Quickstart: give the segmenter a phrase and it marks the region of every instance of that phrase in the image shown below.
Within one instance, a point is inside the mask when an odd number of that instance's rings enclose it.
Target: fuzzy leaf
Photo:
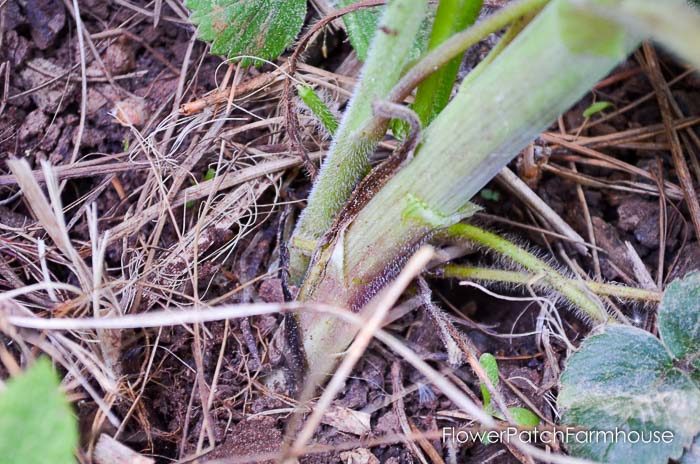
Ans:
[[[676,280],[667,286],[659,312],[659,329],[662,341],[674,357],[682,362],[691,363],[696,373],[696,381],[700,379],[697,375],[700,368],[700,272],[689,273],[684,279]]]
[[[676,365],[666,349],[660,341],[647,332],[632,326],[608,326],[602,333],[589,337],[578,352],[571,356],[562,377],[558,402],[563,414],[563,423],[583,427],[593,431],[611,431],[616,430],[649,434],[670,431],[674,434],[670,444],[659,440],[652,443],[631,443],[631,439],[614,441],[592,440],[581,442],[571,439],[567,444],[569,451],[574,455],[602,462],[632,462],[644,464],[665,463],[671,458],[677,459],[700,431],[700,390],[687,371]],[[666,306],[666,296],[661,306]]]
[[[331,136],[335,135],[339,125],[338,120],[331,110],[317,93],[310,87],[306,85],[299,85],[297,88],[298,95],[306,106],[321,123],[325,129]]]
[[[77,424],[65,395],[58,390],[59,380],[49,361],[42,357],[26,372],[9,380],[4,391],[0,391],[0,463],[45,464],[75,464],[74,451],[77,447],[78,437]]]
[[[347,34],[351,44],[356,53],[359,60],[364,62],[367,56],[369,47],[380,17],[382,7],[378,7],[362,9],[346,15],[343,18]],[[357,2],[359,0],[340,0],[336,3],[338,7],[346,7]]]
[[[380,20],[383,7],[377,6],[378,7],[365,8],[355,11],[344,16],[343,18],[348,38],[360,61],[365,61],[375,32]],[[434,12],[433,10],[424,21],[414,43],[411,53],[411,60],[416,59],[426,50]],[[359,2],[361,0],[336,0],[336,7],[341,8],[346,7]]]
[[[186,6],[192,11],[191,20],[197,26],[200,39],[211,43],[211,53],[232,58],[243,55],[248,55],[268,60],[276,59],[293,41],[301,29],[306,13],[306,0],[186,0]],[[242,59],[242,64],[262,64],[252,59]]]

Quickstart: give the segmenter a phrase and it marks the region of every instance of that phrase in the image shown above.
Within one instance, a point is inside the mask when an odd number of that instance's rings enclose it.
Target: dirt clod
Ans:
[[[24,82],[24,86],[22,90],[29,90],[43,86],[49,81],[65,74],[63,69],[47,59],[43,58],[35,58],[28,63],[26,68],[21,71],[20,76]],[[57,79],[57,80],[41,92],[32,92],[31,98],[35,105],[45,112],[52,113],[58,110],[62,101],[70,101],[72,93],[76,86],[72,83],[66,84],[66,78]],[[41,72],[36,70],[40,68]]]
[[[18,66],[26,60],[30,50],[30,45],[27,39],[19,35],[14,31],[8,31],[4,38],[6,49],[2,52],[5,59],[9,61],[13,68]]]
[[[105,52],[103,59],[105,65],[108,70],[115,75],[127,73],[134,69],[135,63],[134,51],[130,43],[120,39],[116,42],[110,45]]]
[[[617,209],[619,219],[617,227],[624,231],[633,233],[636,240],[644,246],[651,249],[658,247],[659,241],[659,212],[658,203],[649,201],[636,197],[629,197],[620,204]]]
[[[52,46],[57,36],[64,26],[66,21],[65,8],[62,0],[27,0],[25,9],[28,23],[30,24],[32,37],[34,45],[39,49],[44,50]]]
[[[39,108],[29,113],[20,127],[19,132],[19,137],[20,141],[25,141],[38,135],[43,132],[49,122],[49,118]]]
[[[345,464],[379,464],[380,462],[378,458],[371,453],[369,449],[363,448],[359,448],[354,450],[340,453],[340,457]]]

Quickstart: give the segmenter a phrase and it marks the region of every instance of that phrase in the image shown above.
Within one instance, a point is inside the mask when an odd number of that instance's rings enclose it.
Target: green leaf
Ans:
[[[78,443],[77,423],[72,413],[70,405],[66,397],[59,389],[59,379],[48,359],[42,357],[26,372],[9,380],[4,391],[0,391],[0,463],[45,464],[75,464],[74,453]]]
[[[203,177],[203,181],[208,181],[214,179],[216,176],[216,170],[212,168],[208,168]]]
[[[569,440],[566,445],[573,455],[603,462],[633,462],[642,464],[665,463],[671,458],[678,459],[700,429],[700,390],[687,372],[676,365],[664,346],[652,335],[638,328],[617,325],[607,327],[602,333],[589,337],[578,352],[570,357],[565,371],[562,375],[558,403],[562,413],[562,422],[567,425],[583,427],[595,432],[620,430],[628,433],[628,440]],[[664,431],[674,434],[670,443],[654,439],[651,443],[631,442],[635,436],[632,431],[647,438],[653,433],[659,439]]]
[[[382,6],[377,7],[362,9],[346,15],[343,18],[347,34],[351,44],[356,53],[359,60],[365,62],[368,51],[382,11]],[[346,7],[355,3],[360,0],[340,0],[336,3],[339,8]]]
[[[480,356],[479,362],[484,369],[487,376],[495,388],[498,386],[499,380],[499,371],[496,358],[491,353],[485,353]],[[480,386],[485,411],[491,407],[491,395],[485,384],[481,383]]]
[[[598,113],[606,109],[615,106],[611,102],[605,101],[601,101],[591,104],[583,113],[583,118],[589,118]]]
[[[191,21],[197,26],[200,39],[211,43],[211,53],[231,58],[246,55],[268,60],[276,59],[293,41],[301,29],[306,13],[306,0],[187,0],[186,5],[191,11]],[[262,63],[254,59],[245,58],[240,62],[244,65]]]
[[[480,191],[480,197],[488,201],[498,202],[500,199],[500,192],[496,190],[493,190],[485,188]]]
[[[416,92],[416,97],[413,108],[420,118],[423,128],[427,126],[448,103],[462,60],[461,56],[454,59],[423,81],[419,86]],[[483,4],[483,0],[441,0],[438,5],[428,45],[429,50],[435,49],[454,34],[463,30],[472,25],[477,19]]]
[[[512,407],[507,409],[514,420],[516,425],[523,427],[536,427],[540,422],[539,417],[527,408],[516,407]]]
[[[662,341],[674,357],[682,363],[692,363],[695,372],[700,371],[700,272],[693,272],[681,279],[673,282],[666,288],[659,312],[659,329]],[[700,380],[696,375],[696,380]]]
[[[359,60],[364,62],[366,60],[374,34],[377,29],[383,8],[381,5],[376,7],[366,8],[360,9],[351,13],[344,15],[343,20],[349,40],[356,53]],[[428,38],[433,16],[431,13],[423,23],[414,43],[410,56],[412,60],[416,59],[427,49]],[[341,8],[346,7],[359,2],[361,0],[336,0],[336,7]]]

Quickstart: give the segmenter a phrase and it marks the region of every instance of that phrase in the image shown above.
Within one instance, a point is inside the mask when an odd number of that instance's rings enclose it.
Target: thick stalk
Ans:
[[[386,118],[376,117],[366,119],[360,129],[354,132],[349,130],[341,136],[336,137],[337,141],[332,147],[329,156],[337,158],[342,169],[322,169],[306,210],[302,213],[293,236],[290,249],[290,273],[293,282],[299,282],[306,270],[310,254],[316,247],[318,239],[324,234],[350,192],[345,186],[346,181],[340,176],[348,171],[352,174],[363,171],[352,168],[354,164],[361,163],[366,166],[366,160],[373,151],[386,130],[388,122]],[[402,102],[414,88],[432,73],[490,34],[496,32],[511,23],[542,8],[549,0],[515,0],[491,16],[454,36],[432,51],[405,75],[401,79],[386,97],[389,101]],[[384,65],[373,63],[378,60],[373,60],[371,73],[367,63],[364,70],[362,81],[384,81],[386,69]],[[359,119],[353,117],[352,122],[354,128]],[[339,197],[342,192],[347,192],[347,196],[342,199]],[[346,182],[357,182],[354,177]],[[361,90],[357,90],[358,99]]]
[[[553,0],[467,88],[462,89],[425,132],[422,146],[413,161],[397,173],[357,216],[338,243],[338,260],[322,264],[332,268],[316,286],[315,300],[358,308],[394,277],[408,253],[435,230],[451,226],[470,212],[469,199],[476,193],[522,149],[580,98],[630,52],[639,42],[639,38],[626,36],[623,30],[608,22],[588,16],[581,17],[567,9],[568,0]],[[330,369],[333,363],[330,354],[342,352],[355,334],[347,325],[319,316],[303,315],[300,319],[308,363],[314,369]],[[583,30],[590,32],[588,49],[580,48],[575,33]]]
[[[386,126],[379,128],[366,139],[359,139],[355,133],[372,115],[372,103],[377,100],[383,100],[398,81],[409,57],[410,50],[426,12],[428,0],[394,0],[387,5],[378,30],[374,37],[359,83],[343,117],[333,144],[322,166],[317,180],[309,197],[308,204],[299,219],[291,242],[290,253],[290,275],[293,282],[300,283],[309,261],[308,248],[314,249],[317,240],[328,228],[357,183],[369,170],[368,154],[385,133]]]
[[[452,264],[447,264],[437,270],[438,276],[463,280],[473,280],[521,285],[532,284],[536,287],[545,289],[550,287],[538,280],[536,275],[530,273]],[[655,303],[660,302],[662,293],[657,291],[642,289],[615,284],[586,281],[585,286],[591,291],[599,296],[615,297],[621,299]],[[579,285],[581,281],[566,278],[571,285]]]

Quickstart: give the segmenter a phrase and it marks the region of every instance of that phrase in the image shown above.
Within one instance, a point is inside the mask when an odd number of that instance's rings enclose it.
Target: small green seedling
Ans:
[[[642,464],[664,464],[673,459],[685,463],[698,462],[686,450],[700,433],[700,272],[695,272],[670,284],[665,291],[658,313],[658,338],[639,328],[621,325],[609,325],[584,341],[579,351],[569,358],[566,369],[560,378],[561,384],[558,400],[564,424],[584,428],[595,434],[592,439],[570,441],[566,444],[570,454],[599,462],[632,462]],[[607,439],[603,433],[612,431],[623,433]]]
[[[514,420],[516,425],[522,427],[536,427],[540,422],[539,418],[529,409],[520,407],[511,407],[507,410]],[[483,353],[479,360],[493,386],[497,387],[499,383],[499,370],[496,358],[491,353]],[[481,383],[480,386],[483,403],[483,408],[485,412],[498,419],[505,420],[504,416],[493,407],[491,394],[485,384]]]
[[[216,170],[212,168],[208,168],[206,172],[204,173],[202,181],[204,182],[212,180],[216,177]],[[191,209],[197,204],[197,200],[190,200],[185,202],[185,209]],[[193,180],[192,183],[194,185],[198,184],[197,180]]]
[[[10,379],[6,384],[4,390],[0,390],[0,463],[15,464],[75,464],[74,452],[78,444],[78,427],[67,398],[59,389],[59,379],[49,360],[45,358],[41,358],[25,372]]]
[[[212,168],[208,168],[203,177],[203,181],[208,181],[214,179],[216,176],[216,170]]]
[[[496,202],[500,201],[500,191],[485,188],[480,191],[480,197],[485,200],[489,201]]]
[[[611,102],[605,101],[601,101],[591,104],[583,113],[583,117],[587,119],[605,110],[614,106]]]

